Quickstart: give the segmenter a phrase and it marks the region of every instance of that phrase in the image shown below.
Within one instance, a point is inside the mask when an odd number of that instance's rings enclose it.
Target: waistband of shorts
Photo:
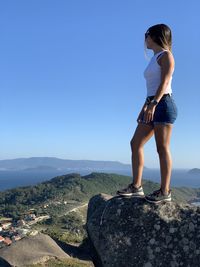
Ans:
[[[155,95],[153,96],[148,96],[146,99],[146,103],[149,104],[151,100],[155,97]],[[170,97],[173,95],[171,94],[167,93],[169,94],[164,94],[160,100],[164,99],[169,96]]]

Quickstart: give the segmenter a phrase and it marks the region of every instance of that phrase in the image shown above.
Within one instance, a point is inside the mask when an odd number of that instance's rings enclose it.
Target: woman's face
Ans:
[[[152,38],[151,39],[149,32],[148,34],[148,30],[145,34],[145,41],[147,48],[151,49],[153,44],[154,44],[154,42]]]

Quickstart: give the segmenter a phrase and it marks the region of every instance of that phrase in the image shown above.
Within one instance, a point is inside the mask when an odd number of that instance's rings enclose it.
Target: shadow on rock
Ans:
[[[84,239],[82,244],[78,246],[70,244],[68,244],[58,240],[56,240],[56,243],[61,247],[63,251],[69,255],[69,256],[77,258],[81,260],[90,261],[92,260],[92,258],[90,254],[90,242],[89,244],[88,239]]]
[[[7,261],[0,257],[0,266],[3,267],[12,267]]]

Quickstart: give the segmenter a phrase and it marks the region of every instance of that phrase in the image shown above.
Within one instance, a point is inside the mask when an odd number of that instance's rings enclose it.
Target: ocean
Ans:
[[[0,171],[0,191],[17,187],[22,186],[36,185],[38,183],[49,180],[57,176],[72,173],[79,173],[82,175],[86,175],[92,172],[91,170],[89,171],[76,170],[76,171],[65,172],[57,171]],[[188,173],[188,170],[182,170],[184,169],[176,170],[178,169],[172,171],[171,184],[172,187],[183,187],[200,188],[200,175],[192,175]],[[160,183],[160,171],[157,169],[145,169],[143,173],[143,179],[150,180],[154,182]],[[109,171],[100,171],[107,173],[116,173],[131,176],[131,171],[121,171],[111,170]],[[100,172],[99,170],[96,172]]]

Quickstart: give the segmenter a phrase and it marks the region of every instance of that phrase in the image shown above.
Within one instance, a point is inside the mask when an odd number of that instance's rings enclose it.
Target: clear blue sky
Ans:
[[[8,0],[0,2],[0,118],[1,122],[0,135],[1,148],[0,159],[9,159],[21,157],[44,156],[51,156],[68,159],[113,160],[130,163],[130,140],[136,127],[136,120],[146,94],[145,82],[143,72],[148,62],[144,56],[144,34],[148,27],[158,23],[165,23],[171,27],[173,35],[173,51],[176,65],[172,83],[172,87],[179,112],[178,118],[174,126],[171,143],[174,168],[187,168],[200,167],[200,142],[199,138],[200,128],[200,73],[199,69],[200,55],[199,51],[200,37],[199,1],[166,1],[168,2],[137,0],[70,0]],[[150,167],[159,167],[154,138],[145,146],[145,166]],[[150,58],[154,54],[149,50],[148,54]]]

